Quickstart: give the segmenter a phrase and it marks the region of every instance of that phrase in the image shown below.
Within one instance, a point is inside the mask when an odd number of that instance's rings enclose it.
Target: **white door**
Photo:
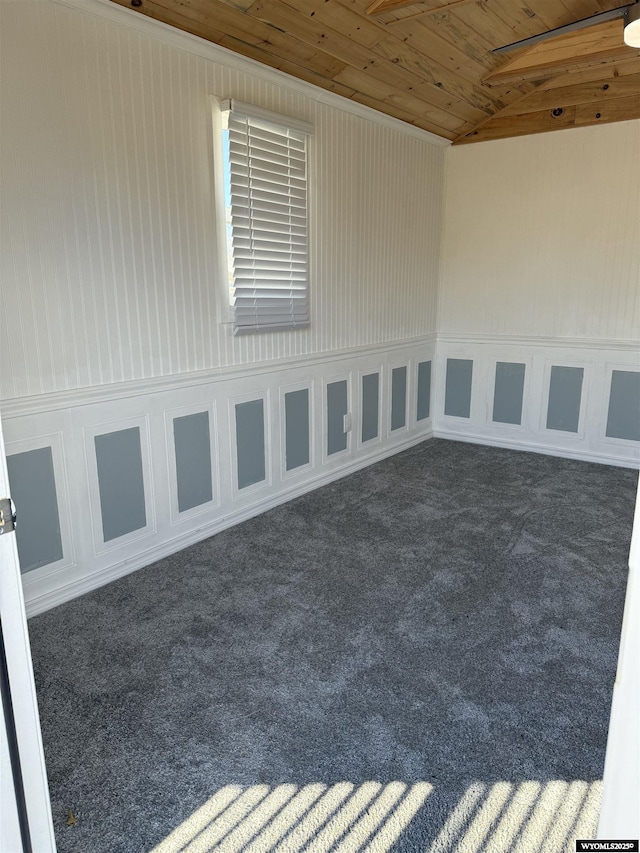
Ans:
[[[45,765],[30,651],[15,533],[8,532],[0,535],[0,682],[2,686],[2,707],[0,711],[0,852],[5,853],[55,853],[55,846]],[[0,498],[10,497],[2,424],[0,419]]]

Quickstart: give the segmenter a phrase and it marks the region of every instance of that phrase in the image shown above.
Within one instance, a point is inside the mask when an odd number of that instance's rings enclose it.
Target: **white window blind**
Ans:
[[[222,105],[228,135],[225,141],[230,213],[230,234],[231,294],[234,334],[303,327],[309,325],[308,294],[307,161],[307,139],[312,127],[301,122],[278,117],[256,108],[230,101]]]

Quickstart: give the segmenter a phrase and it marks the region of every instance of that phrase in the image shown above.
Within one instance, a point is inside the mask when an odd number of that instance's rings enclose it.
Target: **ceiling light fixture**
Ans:
[[[640,48],[640,1],[628,7],[624,16],[624,41],[629,47]]]

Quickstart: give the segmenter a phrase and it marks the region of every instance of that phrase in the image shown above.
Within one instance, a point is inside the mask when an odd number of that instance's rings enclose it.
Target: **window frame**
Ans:
[[[309,150],[313,129],[311,124],[292,117],[276,113],[232,99],[216,99],[213,124],[214,136],[214,165],[219,267],[223,287],[219,287],[222,322],[230,325],[234,335],[256,334],[280,331],[292,331],[308,328],[310,324],[309,313]],[[283,240],[277,246],[276,252],[282,252],[285,263],[289,261],[292,266],[284,271],[283,278],[291,283],[291,293],[298,292],[302,296],[292,297],[288,307],[273,322],[268,322],[269,306],[265,305],[269,288],[256,288],[256,322],[251,324],[249,311],[239,311],[234,304],[233,288],[235,280],[233,262],[235,258],[229,248],[229,228],[233,229],[233,220],[228,221],[228,213],[232,209],[229,189],[232,179],[228,153],[224,146],[225,114],[230,113],[249,121],[273,126],[276,131],[282,128],[304,137],[303,156],[304,173],[303,180],[304,212],[303,235],[299,233],[300,224],[287,223],[292,229],[283,233]],[[302,237],[303,249],[295,263],[301,264],[303,287],[294,287],[295,281],[291,245]],[[274,181],[277,193],[287,197],[287,188],[291,189],[291,175],[287,175],[282,182]],[[246,256],[254,250],[240,247],[241,260],[245,266],[257,262]],[[255,225],[249,208],[249,226],[251,238]],[[304,311],[301,317],[298,308],[302,302]],[[251,291],[251,285],[245,283],[245,291]],[[260,297],[264,300],[262,304],[262,317],[260,311]],[[258,272],[262,259],[257,257]],[[287,283],[280,289],[287,291]],[[284,304],[287,298],[286,294],[282,298]],[[222,303],[222,291],[226,296]],[[244,278],[250,281],[250,275]]]

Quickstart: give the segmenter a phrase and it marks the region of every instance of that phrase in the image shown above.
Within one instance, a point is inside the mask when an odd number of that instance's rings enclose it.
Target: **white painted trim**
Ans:
[[[322,405],[320,409],[322,416],[322,430],[321,462],[322,466],[330,465],[352,455],[354,447],[353,437],[354,421],[353,412],[354,408],[353,379],[353,370],[327,374],[322,379]],[[347,382],[347,414],[351,414],[351,428],[344,431],[347,438],[345,449],[329,454],[328,449],[328,403],[327,399],[328,385],[338,383],[343,381]]]
[[[586,441],[587,426],[585,417],[589,400],[589,393],[592,363],[585,360],[573,360],[559,357],[555,358],[547,357],[544,362],[543,374],[542,395],[539,406],[539,419],[537,430],[541,436],[548,435],[557,436],[559,440],[567,440],[573,442],[582,442]],[[583,369],[580,393],[580,400],[578,416],[578,428],[575,432],[568,430],[560,430],[547,427],[551,381],[552,367]]]
[[[37,584],[41,577],[46,577],[77,564],[69,497],[70,492],[64,453],[64,441],[63,430],[25,437],[4,443],[7,457],[22,453],[45,448],[51,448],[60,533],[63,556],[60,560],[25,572],[22,577],[24,584]]]
[[[157,530],[153,482],[153,469],[151,461],[151,449],[152,445],[148,413],[134,417],[126,417],[120,420],[97,423],[83,428],[83,440],[87,481],[89,488],[89,506],[91,518],[93,554],[96,558],[127,546],[139,540],[153,536]],[[117,431],[139,428],[145,505],[146,522],[145,526],[108,541],[104,541],[101,501],[95,443],[96,437]]]
[[[179,525],[197,516],[208,512],[221,506],[219,467],[218,427],[216,401],[207,404],[201,403],[195,403],[185,406],[167,409],[164,412],[165,441],[167,450],[166,459],[168,470],[170,501],[170,517],[172,526]],[[209,423],[211,466],[212,500],[184,511],[179,512],[176,457],[173,424],[173,419],[206,412],[209,417]]]
[[[489,360],[487,367],[488,379],[491,391],[487,394],[486,403],[486,422],[493,429],[504,432],[510,435],[526,432],[528,428],[524,414],[529,411],[533,369],[534,363],[531,357],[522,357],[516,362],[506,362],[516,364],[524,364],[525,368],[523,387],[521,418],[520,424],[516,424],[493,420],[493,414],[495,406],[497,364],[505,362],[504,358],[495,356]]]
[[[41,595],[34,595],[26,605],[27,617],[32,617],[72,599],[105,585],[110,582],[212,536],[284,503],[405,450],[431,438],[431,430],[369,455],[353,459],[337,469],[320,471],[311,479],[264,498],[260,502],[228,514],[197,529],[139,553],[135,556],[94,572],[84,578],[73,580]]]
[[[382,432],[382,394],[384,379],[384,366],[381,362],[376,368],[362,368],[358,370],[357,377],[358,413],[356,439],[356,450],[360,452],[376,446],[382,444],[383,439]],[[378,431],[376,436],[363,442],[362,439],[362,401],[363,397],[362,390],[363,377],[378,374],[378,388],[377,427]]]
[[[314,124],[286,115],[271,111],[255,105],[244,102],[234,98],[226,98],[221,101],[220,105],[222,112],[227,112],[236,113],[243,118],[253,118],[293,130],[297,131],[308,136],[314,134]]]
[[[244,379],[284,370],[295,370],[341,360],[352,360],[364,355],[382,354],[414,347],[422,348],[435,342],[435,334],[372,345],[363,345],[356,347],[272,360],[256,363],[175,374],[54,392],[26,397],[5,399],[0,401],[0,411],[4,420],[13,418],[87,406],[99,403],[137,397],[151,393],[156,394],[210,383]],[[49,0],[49,2],[66,2],[66,0]]]
[[[232,486],[232,493],[231,498],[234,503],[239,502],[256,493],[272,487],[274,480],[274,474],[272,468],[272,436],[273,432],[272,423],[271,390],[268,388],[261,391],[250,391],[240,394],[235,394],[228,397],[229,454],[230,474]],[[265,478],[257,482],[242,488],[238,485],[236,406],[246,403],[255,402],[261,400],[263,404],[263,432],[264,446]]]
[[[437,333],[437,339],[439,343],[448,344],[461,344],[467,346],[483,345],[502,346],[534,346],[560,348],[596,349],[613,350],[640,351],[640,340],[628,340],[589,338],[552,337],[540,336],[522,336],[500,335],[488,336],[462,335],[451,333]]]
[[[259,77],[263,80],[298,93],[312,100],[364,119],[378,125],[387,127],[438,147],[449,147],[451,142],[430,132],[414,126],[344,97],[306,82],[201,38],[105,0],[49,0],[56,3],[120,24],[200,57],[223,65],[231,69]]]
[[[315,463],[316,441],[315,437],[316,431],[315,404],[315,383],[313,378],[294,383],[279,386],[278,391],[279,426],[280,464],[280,478],[282,482],[293,480],[310,471],[316,467]],[[309,440],[309,462],[289,470],[286,467],[286,409],[285,398],[287,394],[307,390],[308,394]]]
[[[584,449],[573,450],[553,445],[546,445],[524,440],[520,441],[493,435],[456,432],[451,430],[437,428],[432,431],[432,437],[462,442],[531,452],[563,458],[572,459],[640,470],[640,463],[637,458],[629,457],[612,456],[602,453],[595,453]]]
[[[387,383],[389,391],[388,400],[388,407],[385,420],[385,432],[384,437],[387,439],[395,439],[395,437],[409,432],[412,426],[409,405],[413,388],[413,373],[412,366],[413,358],[406,358],[399,359],[391,359],[387,367]],[[392,430],[393,370],[405,367],[405,396],[404,419],[404,426]]]
[[[608,421],[612,376],[614,371],[628,372],[638,372],[640,369],[640,358],[639,360],[638,369],[633,371],[628,364],[608,361],[603,365],[604,375],[604,386],[609,389],[609,395],[599,401],[601,406],[601,415],[599,422],[598,440],[603,443],[617,445],[621,447],[634,448],[638,448],[638,442],[634,440],[615,437],[611,436],[607,436],[606,432]]]

